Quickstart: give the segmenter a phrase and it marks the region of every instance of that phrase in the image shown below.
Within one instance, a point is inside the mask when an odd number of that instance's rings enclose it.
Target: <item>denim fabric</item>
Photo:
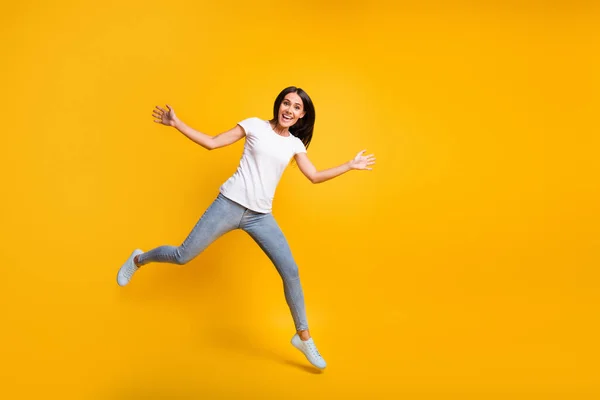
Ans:
[[[271,213],[260,213],[250,210],[220,194],[205,212],[186,239],[179,247],[173,246],[161,246],[142,254],[138,258],[138,266],[154,262],[170,263],[182,265],[187,263],[196,257],[218,238],[226,233],[236,229],[241,229],[248,233],[268,256],[275,266],[282,279],[286,301],[290,309],[296,330],[303,330],[308,329],[303,292],[299,277],[298,268],[285,237]]]

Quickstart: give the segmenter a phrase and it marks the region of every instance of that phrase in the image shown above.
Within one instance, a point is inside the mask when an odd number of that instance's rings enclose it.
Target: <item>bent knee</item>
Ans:
[[[184,265],[188,263],[194,258],[191,254],[187,253],[180,248],[178,248],[175,254],[175,258],[174,260],[176,264],[180,265]]]
[[[282,270],[282,277],[287,281],[297,281],[300,279],[299,276],[299,271],[296,265],[292,268],[290,268]]]

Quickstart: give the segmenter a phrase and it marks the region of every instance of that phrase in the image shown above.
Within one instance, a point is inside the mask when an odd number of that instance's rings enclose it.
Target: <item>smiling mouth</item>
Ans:
[[[282,119],[285,121],[290,121],[294,119],[290,116],[282,115]]]

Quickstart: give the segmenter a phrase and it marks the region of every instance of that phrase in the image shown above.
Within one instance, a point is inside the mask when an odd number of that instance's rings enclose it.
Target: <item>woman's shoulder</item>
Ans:
[[[238,123],[245,131],[248,136],[262,135],[270,129],[269,121],[256,117],[250,117]]]
[[[303,141],[299,138],[295,136],[294,136],[296,143],[297,148],[299,152],[307,152],[307,150],[305,146]]]
[[[251,117],[245,119],[238,123],[243,126],[245,126],[252,127],[256,129],[265,129],[268,127],[269,121],[262,119],[258,117]]]
[[[264,123],[262,124],[268,123],[268,121],[258,117],[250,117],[243,120],[242,121],[242,122],[255,123]]]

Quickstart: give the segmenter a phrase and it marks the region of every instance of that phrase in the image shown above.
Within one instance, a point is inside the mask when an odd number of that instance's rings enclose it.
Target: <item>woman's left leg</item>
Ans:
[[[286,239],[271,213],[261,214],[247,210],[239,227],[250,235],[264,251],[274,264],[283,281],[285,297],[290,310],[298,333],[293,336],[291,341],[292,345],[302,352],[311,364],[321,369],[326,367],[326,362],[320,354],[308,330],[303,291],[301,286],[297,267]]]
[[[293,257],[287,241],[283,233],[271,213],[266,214],[258,213],[248,210],[242,220],[240,228],[247,232],[263,250],[273,263],[282,278],[285,298],[292,315],[296,330],[304,335],[308,334],[308,324],[306,315],[303,290],[300,281],[298,267]]]

